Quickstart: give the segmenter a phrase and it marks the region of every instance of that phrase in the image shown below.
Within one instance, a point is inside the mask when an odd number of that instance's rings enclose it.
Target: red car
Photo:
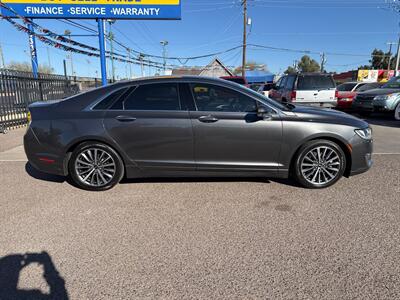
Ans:
[[[353,98],[358,94],[356,93],[361,92],[380,87],[381,84],[377,82],[368,83],[366,82],[347,82],[337,86],[337,91],[338,91],[337,95],[338,97],[337,104],[337,108],[343,110],[351,110],[352,106]]]

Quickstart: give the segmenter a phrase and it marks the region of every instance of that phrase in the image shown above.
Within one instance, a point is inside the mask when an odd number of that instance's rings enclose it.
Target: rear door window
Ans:
[[[312,76],[299,76],[297,87],[298,90],[317,90],[328,89],[332,89],[336,87],[332,77],[328,76],[310,75]]]
[[[122,88],[118,90],[113,92],[109,95],[107,96],[92,109],[94,110],[103,110],[107,109],[121,97],[128,89],[128,87],[126,88]]]
[[[134,91],[127,96],[123,104],[124,110],[134,110],[157,111],[170,111],[181,110],[180,102],[179,100],[177,84],[173,83],[159,83],[157,84],[150,84],[138,86]]]

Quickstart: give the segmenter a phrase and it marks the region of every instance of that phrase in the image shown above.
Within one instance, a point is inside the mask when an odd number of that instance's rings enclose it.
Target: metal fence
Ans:
[[[28,105],[37,101],[44,101],[60,99],[70,96],[79,92],[79,88],[77,84],[73,83],[68,79],[61,75],[43,74],[39,74],[38,78],[34,78],[32,73],[4,69],[0,69],[0,132],[27,124],[27,119]]]

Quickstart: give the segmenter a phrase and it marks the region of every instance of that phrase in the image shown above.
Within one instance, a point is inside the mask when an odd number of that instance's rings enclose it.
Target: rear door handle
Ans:
[[[198,118],[199,121],[205,123],[214,123],[218,121],[218,118],[212,116],[212,115],[208,115],[206,116],[202,116]]]
[[[121,122],[132,122],[136,120],[136,118],[135,117],[120,115],[121,116],[117,116],[115,119]]]

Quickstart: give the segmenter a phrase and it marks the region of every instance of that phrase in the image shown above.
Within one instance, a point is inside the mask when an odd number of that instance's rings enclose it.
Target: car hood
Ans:
[[[358,93],[358,95],[368,96],[372,96],[385,95],[393,93],[400,93],[400,89],[382,88],[379,88],[375,89],[369,90],[365,92]]]
[[[313,107],[303,106],[299,106],[295,105],[297,106],[290,112],[296,116],[296,117],[308,122],[317,122],[337,124],[346,125],[358,128],[365,128],[369,126],[369,124],[363,120],[343,112],[332,109],[326,108]]]

